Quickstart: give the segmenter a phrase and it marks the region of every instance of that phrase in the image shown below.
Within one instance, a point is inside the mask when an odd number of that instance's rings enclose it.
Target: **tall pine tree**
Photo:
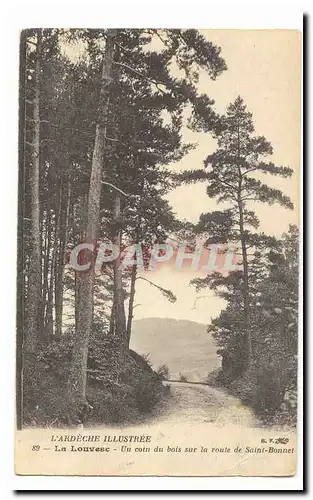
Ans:
[[[222,210],[202,214],[198,226],[198,231],[209,235],[207,239],[207,244],[216,243],[225,244],[230,243],[235,244],[239,243],[242,269],[240,275],[241,285],[243,292],[243,310],[242,332],[244,340],[244,349],[242,353],[242,362],[247,369],[252,358],[253,342],[250,321],[250,296],[249,285],[250,261],[255,251],[271,243],[273,239],[257,231],[260,223],[254,208],[256,202],[266,203],[270,205],[277,203],[288,209],[293,209],[293,205],[289,197],[283,194],[280,190],[272,188],[262,180],[263,174],[277,176],[285,178],[292,176],[292,169],[284,166],[278,166],[265,159],[273,153],[271,144],[262,136],[255,135],[252,115],[247,109],[242,98],[238,96],[235,101],[228,106],[226,114],[222,116],[214,134],[217,141],[217,150],[204,160],[204,169],[186,172],[180,177],[188,182],[202,180],[207,181],[207,195],[226,207]],[[202,121],[195,119],[193,126],[205,128]],[[199,279],[196,283],[201,287]]]

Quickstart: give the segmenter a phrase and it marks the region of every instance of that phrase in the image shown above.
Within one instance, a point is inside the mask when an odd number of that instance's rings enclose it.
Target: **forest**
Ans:
[[[269,141],[255,132],[252,114],[240,95],[220,115],[214,108],[214,100],[198,90],[199,72],[205,72],[210,79],[217,80],[228,68],[221,49],[194,29],[29,29],[22,32],[20,46],[18,263],[17,332],[17,413],[19,426],[60,427],[140,421],[167,393],[162,383],[166,367],[157,374],[145,359],[130,348],[137,282],[144,279],[169,301],[176,302],[175,293],[156,284],[136,265],[122,268],[120,254],[113,262],[105,262],[97,272],[94,265],[100,242],[111,242],[121,251],[131,245],[141,245],[146,270],[153,244],[166,243],[172,236],[194,249],[199,236],[207,245],[236,245],[240,268],[228,273],[212,272],[191,282],[196,290],[209,289],[225,300],[226,307],[208,326],[222,360],[221,368],[208,376],[208,383],[226,388],[255,410],[267,423],[296,422],[298,306],[298,228],[294,225],[278,238],[260,232],[257,208],[259,203],[278,204],[289,210],[295,209],[291,199],[265,182],[271,176],[286,178],[293,176],[293,167],[277,165],[269,161],[274,149]],[[178,186],[201,182],[205,184],[207,196],[220,205],[220,210],[202,214],[197,223],[179,219],[166,198],[167,193]],[[182,128],[186,127],[214,138],[217,149],[187,171],[175,171],[175,164],[197,146],[183,141]],[[95,250],[80,252],[80,263],[92,262],[86,271],[75,271],[69,264],[71,251],[83,242],[94,246]]]

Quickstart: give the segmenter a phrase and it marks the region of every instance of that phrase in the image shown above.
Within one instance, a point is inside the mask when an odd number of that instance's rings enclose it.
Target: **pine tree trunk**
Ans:
[[[84,195],[78,199],[78,206],[76,211],[76,215],[79,221],[79,225],[78,238],[76,242],[74,238],[75,244],[82,243],[86,238],[86,232],[87,222],[86,215],[88,207],[88,198]],[[79,273],[75,272],[75,333],[78,329],[78,312],[80,301],[80,282],[78,279],[78,274]],[[75,227],[75,214],[73,221]]]
[[[134,306],[135,294],[136,290],[135,289],[137,273],[137,266],[133,264],[132,268],[131,281],[130,293],[129,304],[128,316],[127,327],[127,333],[128,347],[130,343],[130,342],[132,327],[133,314]]]
[[[56,335],[61,336],[62,334],[63,313],[64,275],[66,255],[67,244],[68,240],[68,223],[69,219],[70,197],[70,182],[68,181],[67,185],[66,196],[64,200],[65,206],[63,210],[61,221],[60,234],[60,246],[59,250],[57,271],[56,275],[55,292],[55,331]]]
[[[127,336],[128,346],[129,348],[132,328],[134,304],[136,289],[137,269],[137,265],[133,265],[132,267],[130,292],[129,305],[127,325]],[[141,221],[142,201],[144,197],[145,189],[145,179],[143,179],[141,185],[141,194],[138,212],[138,224],[136,229],[136,233],[135,242],[137,244],[141,241]],[[134,134],[134,142],[136,139],[138,135]],[[135,129],[135,123],[134,126]]]
[[[31,156],[32,160],[31,179],[31,247],[29,277],[26,306],[25,311],[25,330],[24,349],[28,352],[35,352],[39,336],[39,312],[41,308],[41,263],[40,218],[39,183],[40,175],[40,82],[41,60],[41,30],[38,30],[37,35],[35,72],[34,76],[35,80],[35,84],[33,104],[33,130],[32,151]]]
[[[115,294],[113,294],[112,306],[111,311],[110,317],[109,334],[111,337],[114,336],[115,332]]]
[[[109,30],[104,54],[101,81],[99,109],[99,114],[97,120],[95,142],[92,161],[88,200],[87,223],[87,242],[91,244],[95,244],[97,240],[97,232],[99,223],[100,201],[106,139],[106,127],[108,115],[109,99],[109,87],[111,80],[111,75],[114,51],[113,35],[112,30]],[[79,289],[77,311],[77,321],[76,338],[73,353],[68,386],[69,394],[75,401],[78,404],[86,405],[87,361],[89,340],[92,329],[93,315],[94,266],[92,264],[89,270],[84,272],[76,272],[76,278]]]
[[[46,239],[44,258],[43,281],[43,291],[42,295],[43,299],[44,321],[44,328],[46,332],[47,316],[48,298],[49,268],[51,248],[52,233],[51,220],[51,211],[48,207],[45,225],[45,241]]]
[[[44,231],[44,212],[41,201],[40,199],[40,269],[41,273],[40,288],[40,308],[38,312],[38,326],[39,338],[43,341],[45,341],[44,314],[44,306],[45,308],[43,296],[44,266],[45,244],[43,235]]]
[[[244,340],[246,351],[246,356],[245,363],[246,369],[249,367],[252,356],[252,350],[250,330],[250,314],[249,307],[250,309],[249,290],[249,275],[247,251],[245,237],[244,214],[242,196],[242,185],[241,158],[240,124],[238,121],[237,142],[237,149],[238,161],[237,165],[239,182],[237,195],[239,215],[239,228],[242,252],[244,287]]]
[[[78,328],[78,307],[80,302],[79,297],[79,282],[77,277],[78,273],[76,271],[75,273],[75,285],[74,283],[75,289],[75,332],[77,332]]]
[[[57,270],[57,262],[59,243],[60,226],[61,214],[61,189],[60,187],[56,210],[56,214],[55,229],[53,246],[52,251],[51,263],[50,276],[49,275],[50,280],[49,287],[47,304],[46,325],[46,335],[49,341],[54,334],[53,315],[54,296],[55,278]]]
[[[114,245],[119,248],[119,256],[115,259],[113,264],[114,276],[114,298],[115,305],[114,309],[115,313],[115,334],[119,337],[121,344],[122,349],[128,345],[127,338],[126,324],[126,320],[124,302],[124,294],[122,280],[122,271],[120,268],[121,258],[120,260],[121,242],[121,230],[117,229],[116,234],[113,240]],[[115,195],[114,201],[113,212],[113,221],[116,220],[117,222],[120,218],[121,212],[121,200],[120,195]]]
[[[239,226],[241,242],[242,254],[243,269],[244,287],[244,329],[246,352],[246,366],[248,367],[250,363],[252,355],[252,351],[250,329],[250,317],[249,282],[249,270],[247,252],[245,237],[244,228],[244,219],[242,206],[242,202],[240,200],[239,204]]]
[[[42,237],[43,241],[42,250],[42,284],[41,282],[42,290],[42,318],[43,328],[45,331],[45,318],[46,296],[46,286],[47,274],[46,270],[47,252],[48,243],[47,234],[47,219],[48,211],[47,209],[43,216],[43,222]]]

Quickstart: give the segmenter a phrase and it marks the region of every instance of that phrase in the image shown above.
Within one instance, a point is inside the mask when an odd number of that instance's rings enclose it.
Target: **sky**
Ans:
[[[200,75],[198,89],[215,100],[215,109],[220,113],[224,113],[228,105],[240,94],[253,116],[256,134],[265,136],[272,144],[275,153],[269,159],[279,165],[289,166],[295,171],[292,179],[283,179],[267,176],[264,180],[272,187],[278,188],[291,197],[295,207],[294,211],[287,210],[277,205],[269,206],[261,204],[254,206],[260,219],[260,229],[266,233],[278,236],[288,229],[290,223],[299,224],[299,190],[301,139],[301,48],[300,32],[293,30],[200,30],[205,37],[221,47],[228,69],[214,81],[210,80],[203,71]],[[224,306],[224,302],[209,291],[196,292],[194,288],[189,284],[191,279],[197,276],[196,272],[186,270],[182,271],[172,270],[167,267],[151,274],[150,279],[162,287],[171,289],[177,297],[176,303],[170,303],[154,288],[142,280],[137,280],[135,319],[150,317],[169,317],[177,319],[187,319],[207,324],[216,316]],[[182,186],[170,192],[167,197],[178,217],[196,222],[201,213],[220,209],[215,201],[207,197],[205,184],[201,183],[196,185]],[[209,134],[195,133],[184,127],[183,136],[186,142],[197,142],[197,148],[179,162],[170,166],[175,172],[201,168],[204,158],[214,151],[216,143]]]

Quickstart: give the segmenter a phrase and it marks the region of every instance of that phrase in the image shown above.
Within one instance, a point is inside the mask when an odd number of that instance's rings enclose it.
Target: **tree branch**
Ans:
[[[131,197],[134,195],[128,194],[126,193],[119,188],[108,182],[102,181],[102,184],[107,185],[127,197]]]
[[[129,70],[130,71],[144,79],[145,79],[156,86],[160,92],[161,92],[165,95],[170,95],[158,86],[160,85],[166,85],[162,82],[159,82],[155,80],[154,80],[147,76],[142,74],[130,66],[126,65],[126,64],[115,61],[112,63],[114,64]]]

